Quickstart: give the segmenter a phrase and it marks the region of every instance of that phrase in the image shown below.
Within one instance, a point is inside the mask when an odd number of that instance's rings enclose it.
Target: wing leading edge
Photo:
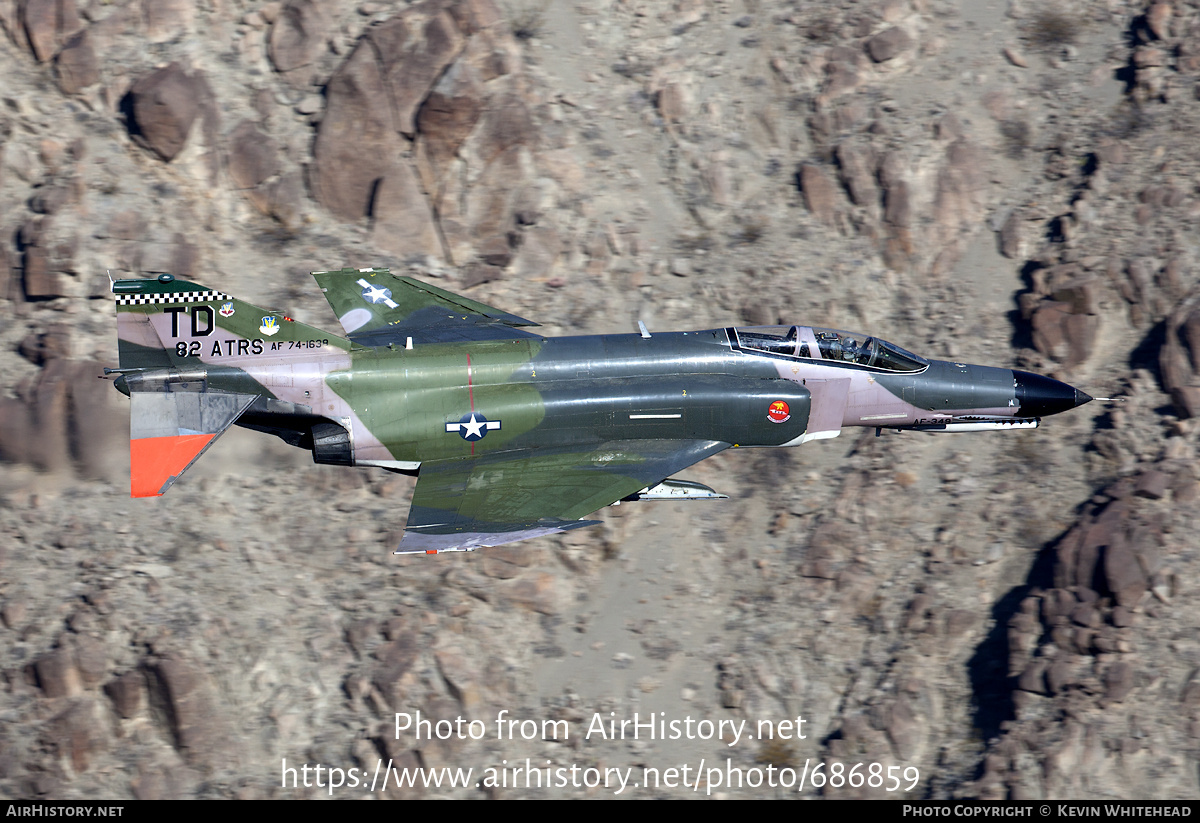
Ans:
[[[601,522],[579,518],[658,483],[672,474],[729,447],[728,443],[717,441],[615,441],[588,448],[518,450],[422,463],[406,530],[397,554],[472,550],[570,530]]]

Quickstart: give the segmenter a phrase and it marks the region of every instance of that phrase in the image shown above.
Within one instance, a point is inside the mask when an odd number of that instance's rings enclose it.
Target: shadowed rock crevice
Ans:
[[[1053,568],[1057,541],[1039,550],[1024,584],[1005,593],[991,609],[992,625],[985,638],[976,648],[968,663],[968,674],[971,684],[974,725],[983,741],[990,740],[1000,734],[1005,723],[1015,718],[1012,693],[1017,684],[1017,673],[1011,672],[1009,662],[1012,656],[1013,633],[1028,634],[1027,618],[1022,617],[1021,605],[1033,590],[1049,588],[1053,583]]]

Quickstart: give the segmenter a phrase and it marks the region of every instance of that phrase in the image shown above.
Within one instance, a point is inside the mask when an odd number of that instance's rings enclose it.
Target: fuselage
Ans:
[[[522,336],[508,339],[351,349],[314,348],[310,357],[240,359],[237,368],[275,396],[254,407],[240,424],[281,433],[321,419],[345,430],[345,436],[333,437],[328,455],[307,439],[294,443],[313,448],[317,460],[413,470],[426,461],[504,450],[639,440],[714,440],[740,447],[789,445],[835,435],[845,426],[931,429],[1030,420],[1084,403],[1087,397],[1059,381],[1015,370],[924,359],[873,338],[799,326],[661,333],[564,337]],[[221,383],[219,362],[213,362],[209,380]]]
[[[218,291],[162,274],[152,280],[115,280],[118,356],[115,385],[130,397],[130,490],[133,497],[161,496],[232,424],[266,432],[311,452],[316,463],[374,466],[418,474],[399,553],[466,551],[587,527],[591,512],[623,500],[716,499],[722,494],[676,474],[724,449],[790,445],[837,436],[847,425],[949,432],[1036,427],[1038,417],[1072,408],[1091,398],[1058,381],[1018,371],[925,359],[883,340],[855,333],[805,326],[733,327],[694,331],[552,338],[529,332],[534,322],[385,269],[346,269],[313,273],[347,335],[336,335]]]

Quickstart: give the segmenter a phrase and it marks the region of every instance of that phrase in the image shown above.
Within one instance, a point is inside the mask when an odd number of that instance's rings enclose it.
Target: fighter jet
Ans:
[[[723,498],[705,485],[674,478],[675,473],[726,449],[793,445],[838,436],[846,426],[950,433],[1035,428],[1041,417],[1072,409],[1093,399],[1066,383],[1023,371],[926,359],[877,337],[804,325],[737,327],[651,334],[641,323],[639,333],[551,338],[537,334],[535,323],[414,279],[376,268],[313,272],[345,333],[333,334],[172,275],[114,281],[120,359],[114,384],[131,399],[131,490],[134,497],[160,496],[233,424],[278,436],[291,445],[310,450],[315,463],[377,467],[418,477],[399,554],[474,550],[597,524],[585,516],[622,500]]]

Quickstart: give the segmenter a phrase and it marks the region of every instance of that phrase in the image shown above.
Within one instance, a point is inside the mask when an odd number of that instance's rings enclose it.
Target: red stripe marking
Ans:
[[[213,434],[185,435],[134,439],[130,441],[131,467],[131,496],[136,497],[160,496],[167,481],[183,472],[192,461],[208,444],[213,438]]]
[[[474,408],[472,372],[469,352],[467,355],[467,372],[470,409],[473,415]],[[474,451],[474,441],[470,441],[470,453],[473,457]]]
[[[470,410],[474,412],[473,393],[472,371],[471,367],[470,356],[468,352],[467,357],[467,370]]]

